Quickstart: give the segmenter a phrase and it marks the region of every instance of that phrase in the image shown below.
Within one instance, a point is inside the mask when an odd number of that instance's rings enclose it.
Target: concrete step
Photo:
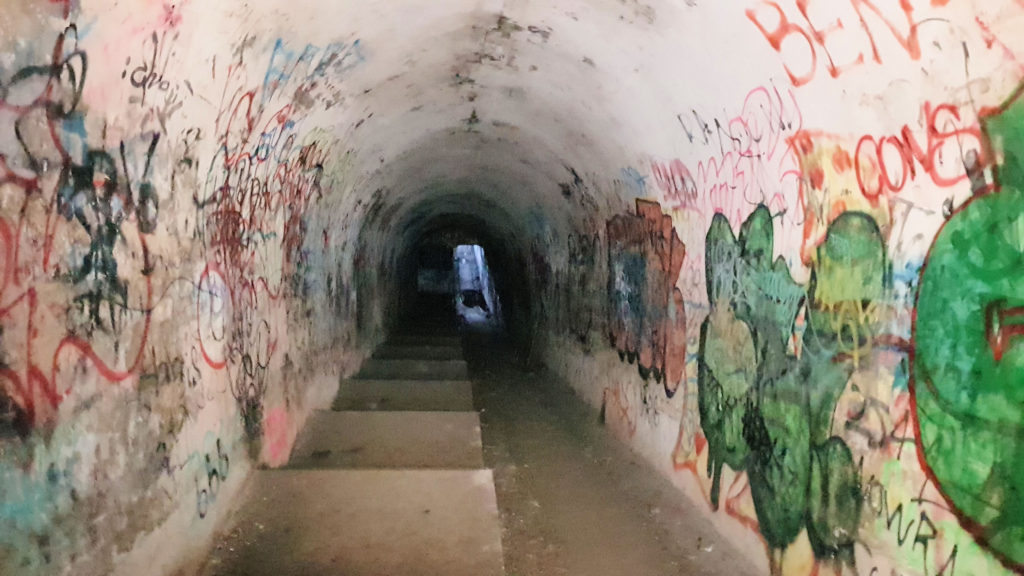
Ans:
[[[374,351],[373,357],[379,359],[416,359],[439,360],[458,360],[463,359],[463,351],[461,346],[414,345],[386,344]]]
[[[296,441],[288,468],[405,469],[474,469],[483,467],[482,446],[479,418],[477,412],[360,412],[316,411]]]
[[[424,411],[429,412],[452,411],[474,411],[471,382],[463,380],[445,380],[441,381],[421,380],[373,380],[358,379],[342,381],[332,407],[336,411]]]
[[[389,337],[386,344],[417,346],[443,346],[448,347],[461,346],[462,342],[461,336],[444,334],[394,334]]]
[[[465,380],[468,376],[468,369],[465,360],[380,359],[371,359],[364,363],[356,377],[358,379],[371,379],[382,380],[386,379],[405,380]]]
[[[454,471],[284,470],[258,472],[247,494],[246,503],[234,517],[237,535],[218,546],[201,576],[500,576],[504,573],[499,518],[492,475],[489,470]]]

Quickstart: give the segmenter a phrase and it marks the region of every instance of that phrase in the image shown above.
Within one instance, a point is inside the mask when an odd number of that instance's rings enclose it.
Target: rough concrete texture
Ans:
[[[419,380],[373,380],[351,379],[342,382],[335,400],[332,405],[332,410],[391,411],[473,411],[472,389],[469,380],[443,380],[439,381]]]
[[[487,470],[413,470],[391,471],[369,470],[325,470],[309,471],[281,470],[257,473],[240,513],[233,518],[234,532],[222,542],[202,572],[202,576],[503,576],[501,538],[491,471]]]
[[[679,498],[676,489],[638,455],[630,451],[601,423],[597,408],[584,404],[558,376],[543,370],[527,370],[511,362],[508,348],[483,342],[473,345],[466,351],[474,373],[477,402],[481,406],[485,464],[493,469],[502,524],[506,571],[510,575],[550,576],[584,574],[590,576],[752,576],[760,573],[742,550],[735,547],[689,500]]]
[[[382,359],[413,359],[436,360],[454,360],[462,358],[462,349],[458,346],[418,346],[386,345],[377,349],[373,354],[373,358]]]
[[[1007,574],[1024,571],[1022,336],[1024,148],[1024,4],[1019,0],[444,0],[283,1],[5,0],[0,12],[0,574],[167,574],[204,550],[253,468],[283,466],[311,410],[329,408],[337,386],[386,335],[395,318],[422,303],[408,290],[420,244],[477,243],[484,247],[520,359],[547,365],[604,415],[608,429],[647,461],[762,572],[787,576]]]
[[[419,334],[411,333],[401,333],[390,336],[386,344],[381,349],[386,350],[392,347],[411,347],[419,349],[447,348],[448,349],[456,348],[461,349],[462,337],[455,335]]]
[[[502,549],[492,472],[483,467],[478,414],[470,407],[468,412],[366,412],[320,411],[314,414],[296,444],[288,466],[296,472],[260,472],[237,514],[233,515],[231,530],[206,561],[205,574],[235,574],[248,576],[342,574],[353,576],[392,575],[504,575]],[[346,468],[362,470],[357,473],[338,472]],[[331,469],[326,475],[310,468]],[[427,474],[410,468],[431,468]]]
[[[302,468],[461,468],[470,469],[482,467],[479,419],[476,412],[345,412],[327,410],[314,413],[297,441],[288,466]]]
[[[383,379],[408,380],[464,380],[468,375],[466,364],[463,360],[403,359],[384,359],[372,358],[363,363],[355,378],[372,380]]]

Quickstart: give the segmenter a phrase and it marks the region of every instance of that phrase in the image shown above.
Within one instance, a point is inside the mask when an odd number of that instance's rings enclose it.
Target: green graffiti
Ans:
[[[850,374],[868,348],[877,329],[876,307],[890,281],[882,234],[874,220],[862,213],[846,212],[832,222],[822,243],[818,248],[809,286],[808,327],[803,339],[803,353],[799,362],[808,390],[808,415],[811,420],[812,440],[817,446],[829,440],[832,414]]]
[[[702,359],[698,367],[698,379],[699,383],[698,406],[702,424],[711,450],[708,460],[708,474],[713,478],[712,503],[717,509],[719,497],[722,466],[727,464],[736,471],[744,469],[748,451],[743,438],[743,422],[746,404],[755,383],[757,362],[752,334],[745,323],[737,319],[728,307],[723,306],[715,309],[702,325],[701,336]]]
[[[946,223],[933,244],[921,278],[914,339],[916,353],[913,370],[919,448],[943,494],[976,536],[1016,569],[1024,567],[1024,397],[1024,346],[1020,346],[1024,328],[1024,189],[1019,182],[1003,181],[1002,191],[972,198]],[[1002,142],[1019,142],[1020,123]],[[1002,177],[1017,173],[1019,166],[1001,172]]]
[[[996,171],[1001,184],[1019,189],[1024,185],[1024,115],[1024,84],[1022,84],[1012,96],[995,112],[986,114],[982,121],[984,134],[988,137],[991,151],[1000,153],[1001,162]]]
[[[818,256],[810,285],[816,304],[809,319],[815,333],[826,337],[837,345],[839,353],[858,356],[870,343],[873,308],[869,303],[881,301],[883,288],[888,282],[888,270],[883,246],[876,223],[869,217],[860,213],[848,213],[832,223],[824,241],[818,250]]]
[[[912,392],[915,402],[919,452],[943,495],[968,530],[1010,568],[1024,571],[1024,426],[1024,346],[1020,346],[1024,330],[1024,157],[1024,84],[1000,107],[981,116],[990,151],[1001,164],[993,169],[999,185],[997,191],[972,197],[951,216],[933,242],[921,276],[914,331],[915,356],[912,368]]]
[[[872,219],[860,213],[845,213],[834,221],[817,254],[810,285],[806,289],[795,283],[781,258],[773,261],[773,223],[768,209],[761,206],[745,221],[737,239],[724,216],[713,218],[706,240],[706,273],[711,312],[702,327],[698,374],[698,397],[702,428],[709,444],[708,475],[712,477],[711,505],[718,507],[723,466],[747,473],[762,536],[773,550],[785,550],[805,528],[817,558],[851,566],[862,500],[860,479],[851,452],[842,439],[831,435],[831,416],[853,370],[861,347],[869,345],[874,326],[872,305],[885,291],[888,270],[881,233]],[[806,309],[807,326],[799,356],[790,350],[800,309]]]
[[[808,500],[808,520],[807,527],[810,542],[816,558],[831,558],[841,564],[854,565],[853,546],[860,518],[862,498],[861,483],[851,451],[841,439],[833,437],[814,450],[811,461],[810,484],[810,496]]]
[[[810,467],[810,445],[808,421],[805,414],[802,386],[793,371],[771,385],[760,384],[758,403],[748,411],[744,424],[744,435],[751,452],[748,469],[751,491],[762,534],[767,544],[774,549],[784,549],[795,540],[803,528],[808,504]]]

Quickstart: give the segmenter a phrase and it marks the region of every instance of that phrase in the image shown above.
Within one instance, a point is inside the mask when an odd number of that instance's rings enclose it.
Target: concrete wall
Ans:
[[[418,239],[445,222],[457,222],[481,236],[496,276],[522,284],[502,301],[520,315],[510,328],[531,335],[531,351],[570,380],[583,398],[603,408],[609,426],[654,464],[764,571],[782,574],[1001,574],[1024,565],[1021,518],[1019,350],[1020,201],[1018,86],[1024,77],[1024,7],[1019,0],[736,0],[574,0],[318,1],[12,0],[0,8],[0,236],[2,246],[0,413],[0,572],[47,574],[165,573],[205,545],[253,465],[280,465],[308,411],[329,399],[338,377],[384,336],[387,312],[399,309],[396,267]]]
[[[1021,219],[1020,137],[1024,7],[1020,2],[802,1],[657,4],[657,32],[629,44],[645,55],[634,78],[648,92],[629,107],[628,120],[647,136],[622,165],[622,187],[643,200],[607,220],[605,227],[563,243],[569,259],[597,270],[591,277],[572,265],[556,266],[546,297],[572,312],[555,330],[546,358],[604,413],[610,428],[654,464],[764,568],[774,574],[1004,574],[1024,568],[1021,479],[1021,361],[1016,324],[1024,262],[1018,241]],[[607,281],[606,300],[597,304],[573,296]],[[577,344],[587,333],[590,350]]]
[[[294,66],[308,40],[282,36],[268,23],[258,35],[248,17],[204,3],[117,2],[39,2],[15,0],[0,7],[0,318],[2,337],[0,473],[0,574],[128,574],[164,574],[204,547],[254,465],[278,465],[286,461],[296,433],[311,409],[327,400],[359,351],[351,343],[351,266],[328,241],[331,231],[307,216],[333,184],[323,164],[337,152],[338,138],[318,128],[315,111],[350,70],[364,64],[352,29],[317,41],[316,63]],[[312,354],[332,362],[309,362]]]

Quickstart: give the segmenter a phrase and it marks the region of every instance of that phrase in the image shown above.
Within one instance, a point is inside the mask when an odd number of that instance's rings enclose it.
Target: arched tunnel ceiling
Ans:
[[[586,191],[572,185],[577,176],[567,165],[561,165],[553,152],[539,145],[529,146],[531,142],[503,137],[489,137],[478,132],[449,131],[444,133],[426,135],[400,156],[385,164],[372,175],[377,186],[363,228],[389,234],[401,241],[415,241],[418,226],[439,214],[465,212],[492,224],[496,231],[513,235],[521,250],[529,246],[528,235],[545,238],[557,237],[562,232],[594,225],[602,209]]]
[[[358,203],[365,210],[368,190],[381,194],[381,214],[407,210],[437,191],[459,191],[487,196],[506,206],[514,220],[538,236],[547,232],[561,236],[599,221],[628,206],[612,189],[577,188],[588,197],[574,198],[563,194],[563,184],[599,179],[597,174],[619,164],[639,137],[634,96],[647,94],[653,102],[661,96],[622,79],[623,71],[638,75],[643,62],[629,47],[645,45],[641,33],[654,31],[654,9],[637,3],[608,2],[601,4],[455,1],[427,8],[416,2],[389,2],[340,6],[331,19],[331,26],[356,28],[365,56],[375,64],[354,70],[347,82],[345,122],[332,118],[353,155],[345,161],[346,180],[363,194],[349,195],[337,204],[339,213],[349,214]],[[317,4],[307,2],[291,8],[288,19],[302,23],[304,15],[324,25],[315,15]],[[606,34],[627,35],[620,45],[593,41]]]

